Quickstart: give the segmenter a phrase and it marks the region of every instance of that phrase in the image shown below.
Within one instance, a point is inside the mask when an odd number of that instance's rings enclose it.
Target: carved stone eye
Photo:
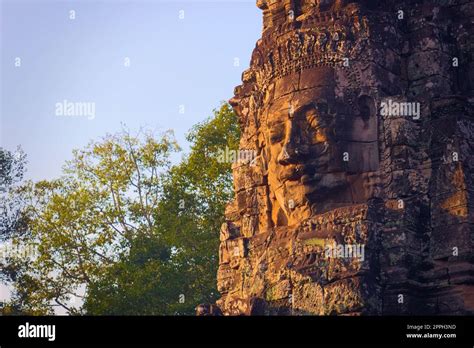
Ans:
[[[284,137],[284,131],[280,129],[281,130],[272,131],[270,136],[270,140],[272,144],[274,144],[282,141]]]
[[[317,103],[316,108],[318,110],[322,113],[327,113],[328,111],[328,105],[325,103]]]
[[[285,135],[285,129],[283,124],[276,124],[275,126],[274,124],[270,130],[270,141],[273,145],[282,141]]]

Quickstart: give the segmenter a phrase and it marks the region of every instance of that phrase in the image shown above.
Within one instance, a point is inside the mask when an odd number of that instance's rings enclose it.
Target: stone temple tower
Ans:
[[[246,71],[231,103],[238,115],[242,133],[239,150],[254,153],[254,158],[236,163],[233,168],[235,199],[226,209],[226,220],[220,232],[218,287],[222,297],[216,303],[225,315],[297,315],[474,314],[474,2],[457,0],[366,1],[324,0],[260,0],[256,3],[263,12],[263,33],[253,52],[250,68]]]

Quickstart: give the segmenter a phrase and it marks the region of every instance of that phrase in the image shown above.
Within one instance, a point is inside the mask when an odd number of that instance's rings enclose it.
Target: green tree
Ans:
[[[178,149],[172,134],[167,133],[158,141],[150,134],[141,133],[135,137],[126,132],[115,135],[110,135],[98,142],[91,142],[85,149],[74,151],[73,159],[64,167],[64,175],[56,180],[25,184],[16,192],[26,202],[22,214],[27,217],[29,235],[16,235],[12,242],[24,246],[36,245],[36,252],[25,267],[17,263],[18,274],[15,281],[14,301],[18,301],[24,310],[48,314],[54,312],[54,308],[59,306],[69,313],[80,313],[83,300],[87,294],[88,286],[104,276],[108,269],[128,253],[133,240],[139,236],[157,236],[154,211],[162,196],[163,175],[170,169],[170,153]]]
[[[18,250],[10,242],[11,237],[16,234],[23,234],[27,233],[26,222],[22,217],[21,212],[22,202],[15,194],[15,190],[22,180],[26,169],[26,156],[22,149],[18,147],[15,152],[0,148],[0,283],[7,285],[16,279],[16,268],[11,260],[17,259],[19,255],[16,254]],[[24,314],[18,306],[7,304],[0,309],[0,313],[4,314]]]
[[[7,238],[14,231],[20,228],[21,219],[20,218],[20,205],[17,199],[11,194],[18,183],[20,183],[25,172],[26,160],[26,156],[20,147],[14,152],[13,152],[0,148],[0,238]]]
[[[239,131],[235,116],[228,105],[224,104],[212,118],[194,127],[187,138],[191,143],[191,153],[178,165],[171,167],[169,155],[179,148],[169,132],[160,139],[142,132],[137,137],[125,132],[107,137],[75,152],[72,161],[68,162],[61,179],[24,184],[16,193],[25,203],[23,214],[28,220],[29,236],[17,235],[13,242],[23,245],[35,245],[36,254],[26,262],[13,262],[16,269],[15,290],[12,304],[28,313],[51,314],[58,305],[71,314],[192,314],[197,303],[212,301],[217,297],[216,284],[218,237],[225,204],[232,196],[231,163],[219,163],[215,155],[222,147],[237,148]]]
[[[177,165],[170,170],[163,185],[163,196],[158,205],[154,215],[160,235],[167,245],[172,245],[171,263],[164,267],[162,262],[171,256],[160,251],[153,240],[142,238],[135,240],[131,254],[112,268],[108,275],[92,287],[85,306],[88,313],[95,314],[193,314],[196,305],[203,302],[212,302],[217,298],[216,281],[218,258],[219,229],[223,221],[225,204],[233,197],[231,169],[231,163],[219,162],[217,153],[226,148],[237,149],[240,135],[240,131],[235,114],[228,104],[223,104],[220,109],[214,111],[214,116],[193,127],[187,138],[191,145],[190,153]]]

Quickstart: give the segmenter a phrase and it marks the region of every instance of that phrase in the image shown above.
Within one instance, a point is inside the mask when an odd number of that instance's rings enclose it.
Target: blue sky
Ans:
[[[55,178],[61,174],[61,168],[65,161],[71,158],[72,149],[83,147],[91,140],[120,130],[123,122],[132,132],[144,127],[157,132],[172,128],[182,148],[186,153],[185,135],[191,126],[207,118],[220,103],[232,97],[234,87],[240,83],[241,74],[248,66],[252,50],[261,32],[261,14],[253,0],[227,1],[180,1],[142,0],[124,1],[118,0],[96,1],[90,0],[62,1],[24,0],[0,0],[0,78],[0,146],[13,151],[20,144],[28,157],[27,179],[39,180]],[[95,103],[95,117],[90,120],[86,117],[67,117],[55,115],[56,104],[65,101]],[[8,289],[0,285],[0,300],[8,297]],[[70,19],[71,11],[75,11],[75,19]],[[128,68],[124,63],[128,56],[130,63]],[[173,159],[178,162],[181,154]],[[236,58],[241,65],[236,66]]]
[[[184,136],[191,126],[211,115],[213,109],[232,96],[234,87],[240,83],[241,74],[248,66],[252,50],[261,32],[261,13],[254,0],[226,1],[101,0],[53,1],[31,0],[0,0],[2,5],[0,25],[1,83],[0,146],[12,150],[21,145],[29,159],[27,178],[37,180],[57,177],[65,160],[71,158],[71,149],[83,147],[91,140],[120,130],[123,122],[132,132],[143,126],[156,131],[173,129],[183,150],[187,150]],[[86,117],[68,117],[55,115],[55,104],[62,101],[95,103],[95,117],[90,120]],[[128,68],[124,63],[128,56],[130,63]],[[75,11],[75,19],[71,19],[71,11]],[[20,57],[22,66],[15,66]]]

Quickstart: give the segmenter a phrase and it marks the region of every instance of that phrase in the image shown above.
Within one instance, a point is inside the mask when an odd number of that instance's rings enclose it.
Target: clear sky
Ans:
[[[0,82],[0,146],[13,151],[20,144],[28,157],[28,180],[51,179],[60,175],[62,164],[71,157],[72,149],[83,147],[91,140],[120,130],[122,122],[133,132],[143,126],[156,131],[173,129],[183,150],[187,149],[184,136],[191,126],[207,118],[220,103],[232,97],[234,87],[240,83],[241,74],[248,66],[252,50],[261,32],[261,14],[253,0],[191,1],[135,0],[55,0],[0,0]],[[73,116],[57,116],[56,104],[65,101],[76,103],[95,103],[95,117]],[[0,285],[0,299],[8,297],[8,289]]]
[[[74,1],[12,0],[0,0],[2,5],[1,24],[1,83],[0,146],[12,150],[21,145],[27,154],[29,163],[27,177],[36,180],[57,177],[65,160],[71,158],[71,149],[83,147],[91,140],[120,130],[123,122],[132,132],[143,126],[156,131],[173,129],[182,148],[187,149],[184,136],[191,126],[211,115],[213,109],[232,96],[234,87],[240,83],[241,74],[248,66],[252,50],[261,32],[261,13],[254,0],[186,1],[140,0],[78,0]],[[76,103],[95,103],[94,117],[56,115],[56,104],[65,101]]]

